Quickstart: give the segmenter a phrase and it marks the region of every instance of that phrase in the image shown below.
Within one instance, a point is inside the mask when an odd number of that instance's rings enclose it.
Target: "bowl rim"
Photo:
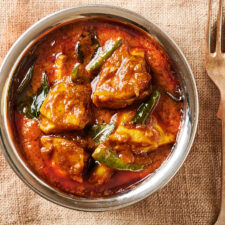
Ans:
[[[192,146],[197,129],[199,110],[198,94],[194,76],[185,56],[175,42],[163,31],[156,25],[147,19],[132,11],[119,7],[107,5],[83,5],[64,9],[50,14],[38,21],[26,30],[17,40],[10,49],[5,58],[0,69],[0,98],[1,102],[0,107],[0,145],[4,156],[11,167],[24,183],[29,186],[32,190],[44,198],[59,205],[73,209],[87,211],[103,211],[121,208],[135,203],[145,198],[165,186],[177,172],[183,164]],[[185,118],[183,126],[188,128],[185,131],[184,129],[182,135],[188,135],[188,143],[186,139],[180,149],[180,153],[175,149],[161,166],[157,170],[157,177],[153,174],[135,188],[117,195],[105,198],[85,199],[77,197],[73,199],[67,195],[56,190],[48,185],[36,176],[28,167],[19,156],[12,142],[8,128],[7,117],[7,100],[9,87],[12,79],[13,72],[21,59],[21,55],[30,47],[34,41],[34,35],[36,39],[44,32],[59,23],[63,23],[73,19],[69,19],[72,13],[77,14],[74,18],[83,17],[90,15],[108,16],[130,22],[145,30],[159,41],[167,51],[168,49],[164,47],[166,42],[169,46],[177,55],[177,61],[182,60],[184,66],[188,75],[188,81],[193,93],[189,93],[185,88],[186,97],[186,103],[188,106],[185,113]],[[10,65],[15,65],[10,69]],[[148,182],[151,180],[153,183]]]

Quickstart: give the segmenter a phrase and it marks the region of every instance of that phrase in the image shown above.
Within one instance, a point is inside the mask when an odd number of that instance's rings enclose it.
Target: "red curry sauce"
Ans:
[[[161,46],[150,36],[135,28],[116,21],[99,19],[84,19],[64,26],[53,31],[40,40],[36,46],[28,52],[28,56],[35,56],[35,66],[30,84],[25,91],[25,96],[33,96],[41,87],[43,71],[47,74],[47,78],[50,91],[61,82],[70,83],[70,78],[75,64],[79,62],[76,47],[84,32],[94,32],[101,47],[109,40],[114,40],[120,37],[123,41],[122,45],[114,51],[101,67],[92,73],[85,71],[81,72],[85,78],[80,85],[86,85],[92,92],[88,106],[85,102],[78,111],[86,110],[88,114],[88,121],[83,129],[78,128],[66,130],[66,123],[61,127],[55,124],[57,132],[39,129],[45,115],[41,113],[38,118],[31,118],[22,112],[16,104],[14,108],[16,132],[21,149],[26,161],[35,173],[52,186],[68,193],[83,196],[104,196],[119,192],[132,186],[157,169],[168,156],[175,141],[181,120],[183,103],[174,101],[164,91],[168,91],[175,96],[180,89],[179,81],[171,66],[169,58]],[[110,145],[116,153],[118,157],[128,163],[145,164],[144,169],[139,171],[126,171],[111,169],[107,178],[103,178],[103,182],[98,180],[94,182],[90,178],[99,162],[91,157],[98,145],[87,134],[88,127],[94,124],[108,124],[115,123],[114,130],[106,141],[106,145]],[[105,75],[101,81],[97,80],[97,86],[104,96],[104,90],[109,95],[110,89],[101,89],[101,82],[106,83],[113,76],[119,76],[117,80],[110,81],[112,85],[125,85],[119,90],[134,91],[127,87],[127,82],[131,82],[132,76],[139,76],[133,72],[126,72],[131,68],[129,59],[131,52],[135,48],[135,59],[142,67],[142,71],[138,74],[149,76],[143,85],[143,91],[140,87],[142,83],[137,87],[138,97],[145,90],[147,94],[131,102],[122,97],[123,104],[117,103],[119,98],[109,97],[105,99],[101,96],[97,99],[98,103],[93,102],[93,94],[96,90],[96,84],[93,86],[93,80],[97,76]],[[79,148],[82,153],[82,168],[80,174],[71,172],[71,162],[68,166],[66,161],[75,156],[70,156],[70,150],[65,150],[65,154],[51,143],[51,151],[40,141],[43,136],[63,138],[71,142],[64,142],[74,149]],[[144,125],[127,125],[137,111],[140,105],[147,100],[154,89],[159,89],[161,93],[160,99]],[[135,143],[130,136],[136,135],[135,129],[148,138],[151,132],[150,148],[147,144]],[[27,70],[19,69],[17,75],[19,80],[15,85],[15,90],[19,86]],[[118,129],[120,125],[130,131],[129,135],[118,133]],[[84,56],[83,64],[87,65],[94,56]],[[94,50],[86,46],[84,55]],[[126,70],[121,66],[122,62],[130,67]],[[137,56],[140,52],[144,52],[144,59]],[[50,122],[57,123],[58,118],[52,118]],[[88,95],[85,88],[81,95]],[[77,122],[85,121],[84,116]],[[63,102],[64,96],[58,97]],[[108,75],[110,69],[115,71]],[[118,96],[127,94],[119,92]],[[123,60],[127,57],[128,63]],[[126,81],[126,76],[131,77]],[[117,68],[113,67],[117,63]],[[88,83],[92,83],[92,88]],[[115,90],[114,95],[118,95]],[[153,126],[157,123],[156,128]]]

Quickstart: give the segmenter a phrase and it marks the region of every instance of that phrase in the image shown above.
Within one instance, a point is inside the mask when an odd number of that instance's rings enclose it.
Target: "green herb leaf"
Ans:
[[[90,31],[83,32],[80,38],[75,47],[75,49],[77,53],[78,57],[78,61],[82,64],[84,63],[86,57],[89,57],[91,53],[91,59],[100,45],[99,41],[95,32],[90,30]],[[88,49],[89,51],[86,50]]]
[[[123,160],[119,158],[113,150],[107,147],[103,144],[100,144],[95,150],[92,155],[93,158],[99,162],[107,166],[112,169],[119,170],[123,170],[137,172],[143,170],[145,166],[140,164],[128,163],[124,162]]]
[[[17,93],[20,94],[23,92],[30,82],[33,76],[34,69],[35,65],[35,61],[29,68],[26,74],[20,84],[17,90]]]
[[[98,145],[100,142],[104,142],[107,138],[113,131],[115,127],[115,124],[95,124],[97,125],[93,125],[89,131],[89,136],[91,136]]]
[[[78,59],[80,63],[83,63],[84,61],[84,54],[81,48],[82,48],[81,45],[81,41],[78,41],[75,48],[77,52],[78,55]]]
[[[27,97],[27,96],[18,104],[18,108],[21,113],[26,115],[30,118],[38,118],[40,113],[40,109],[49,92],[49,88],[47,80],[47,74],[44,72],[42,75],[42,82],[41,86],[38,90],[36,94],[31,97]]]
[[[132,120],[132,122],[139,124],[145,124],[146,121],[150,114],[151,113],[158,102],[160,98],[161,94],[159,90],[154,90],[150,96],[149,100],[146,102],[141,104],[136,113],[136,114]]]
[[[105,44],[104,48],[100,47],[98,48],[96,53],[95,55],[89,63],[87,64],[86,69],[89,72],[91,72],[101,67],[104,62],[113,54],[116,49],[120,47],[123,41],[121,38],[119,38],[115,41],[111,40],[108,40]]]
[[[183,95],[180,94],[179,97],[177,97],[173,95],[169,92],[168,91],[164,91],[166,95],[170,97],[173,101],[178,102],[184,101],[183,100]]]
[[[72,71],[71,75],[71,79],[75,84],[77,82],[79,78],[78,73],[79,68],[80,64],[81,63],[76,63]]]

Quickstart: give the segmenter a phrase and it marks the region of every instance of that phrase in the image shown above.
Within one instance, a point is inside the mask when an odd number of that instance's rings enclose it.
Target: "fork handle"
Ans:
[[[219,215],[217,220],[215,224],[216,225],[225,225],[225,97],[222,97],[225,95],[221,95],[220,107],[218,113],[219,114],[221,119],[222,119],[222,144],[221,161],[221,167],[222,171],[221,178],[221,206]]]
[[[222,120],[222,98],[220,101],[219,107],[217,113],[217,117]]]

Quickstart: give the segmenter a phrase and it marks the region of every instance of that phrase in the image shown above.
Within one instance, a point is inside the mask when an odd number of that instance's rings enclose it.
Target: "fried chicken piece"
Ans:
[[[57,84],[51,89],[40,110],[41,116],[40,128],[44,133],[59,132],[70,130],[79,130],[83,129],[90,120],[90,113],[91,89],[90,85],[75,85],[70,83],[62,82]]]
[[[80,182],[82,182],[82,175],[86,160],[87,160],[87,153],[84,152],[83,148],[82,148],[74,141],[69,140],[64,138],[49,136],[42,136],[41,139],[41,143],[43,147],[41,149],[42,154],[44,158],[48,158],[51,162],[52,165],[59,173],[68,175],[74,180]]]
[[[103,65],[100,72],[97,83],[96,87],[93,94],[93,103],[98,107],[112,108],[115,109],[119,108],[123,108],[131,104],[135,101],[140,100],[150,94],[151,89],[149,88],[151,77],[147,70],[147,66],[145,58],[145,52],[141,49],[134,49],[130,51],[127,45],[123,44],[121,47],[116,50],[113,54]]]
[[[133,152],[138,154],[155,150],[159,147],[168,144],[175,142],[175,135],[171,133],[165,131],[158,122],[156,118],[152,116],[150,124],[144,125],[134,124],[130,121],[132,113],[126,112],[122,113],[118,119],[120,123],[114,132],[111,134],[107,140],[107,144],[114,147],[112,148],[119,152],[126,150],[130,150]]]

